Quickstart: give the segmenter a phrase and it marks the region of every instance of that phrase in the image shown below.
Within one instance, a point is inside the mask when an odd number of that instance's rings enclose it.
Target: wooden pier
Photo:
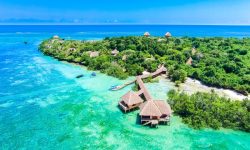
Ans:
[[[169,104],[165,103],[167,102],[163,100],[153,100],[153,99],[150,94],[143,82],[142,79],[149,78],[147,77],[152,77],[154,78],[162,74],[167,72],[167,69],[163,66],[162,66],[154,72],[150,74],[146,75],[137,76],[136,79],[132,81],[117,87],[112,90],[118,90],[123,88],[135,82],[137,83],[139,87],[139,91],[135,93],[131,91],[127,92],[126,94],[121,97],[121,99],[118,104],[122,110],[126,113],[126,112],[139,107],[140,111],[139,115],[141,119],[141,124],[144,125],[151,125],[151,127],[157,127],[158,123],[162,123],[167,124],[165,123],[169,121],[170,116],[172,112]]]

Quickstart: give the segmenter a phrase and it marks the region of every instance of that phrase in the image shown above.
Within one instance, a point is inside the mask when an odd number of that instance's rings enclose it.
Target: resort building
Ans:
[[[138,91],[136,92],[129,91],[129,92],[122,96],[118,104],[123,111],[126,112],[139,107],[140,111],[139,115],[141,120],[141,124],[146,125],[156,126],[160,123],[164,123],[165,125],[168,121],[169,123],[170,117],[172,112],[170,106],[166,101],[162,100],[153,100],[153,99],[147,89],[142,80],[151,76],[151,77],[155,77],[167,72],[167,69],[162,65],[160,65],[158,69],[155,72],[138,76],[137,75],[136,80],[132,80],[134,81],[128,83],[121,86],[116,87],[115,90],[121,89],[122,88],[132,83],[136,82],[138,85]]]
[[[92,57],[98,57],[99,56],[99,52],[97,51],[91,51],[90,53],[89,51],[89,56]]]
[[[192,57],[189,57],[189,58],[186,63],[188,65],[192,65],[192,61],[193,61]]]
[[[145,125],[150,124],[153,126],[157,125],[160,123],[165,123],[165,124],[169,121],[171,113],[171,109],[169,105],[165,101],[161,100],[150,100],[148,101],[147,101],[141,105],[140,106],[140,113],[139,113],[141,120],[141,124]]]
[[[124,95],[122,96],[120,102],[119,100],[119,105],[121,109],[125,112],[126,112],[132,109],[140,107],[138,106],[143,103],[143,99],[139,96],[133,92],[131,91],[130,91],[128,92]]]
[[[116,49],[115,49],[111,51],[111,53],[113,56],[117,56],[115,55],[119,54],[119,51]]]
[[[59,39],[59,36],[57,35],[55,35],[54,34],[53,39]]]
[[[172,36],[170,32],[167,32],[165,35],[166,38],[168,38]]]
[[[145,37],[149,37],[150,35],[150,33],[149,32],[145,32],[144,35]]]

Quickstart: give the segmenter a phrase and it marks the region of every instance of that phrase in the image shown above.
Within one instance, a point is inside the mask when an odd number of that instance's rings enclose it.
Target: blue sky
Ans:
[[[189,24],[223,24],[230,25],[241,24],[250,25],[250,0],[125,0],[121,1],[117,0],[42,0],[0,0],[0,24],[178,24],[182,25]]]

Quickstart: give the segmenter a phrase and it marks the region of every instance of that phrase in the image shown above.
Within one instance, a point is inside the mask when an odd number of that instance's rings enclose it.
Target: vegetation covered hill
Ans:
[[[64,40],[57,38],[47,40],[41,43],[40,49],[44,54],[49,55],[62,60],[79,63],[86,66],[90,69],[97,70],[112,76],[124,79],[129,75],[136,75],[140,74],[145,70],[150,72],[155,71],[159,64],[164,64],[168,69],[170,78],[177,83],[184,82],[187,75],[188,76],[200,80],[206,84],[235,90],[244,94],[250,93],[250,38],[236,39],[238,38],[196,38],[186,37],[178,38],[172,37],[168,38],[152,37],[116,37],[114,38],[106,38],[100,41]],[[111,53],[115,48],[119,53]],[[96,53],[91,56],[91,52],[95,52]]]
[[[168,101],[174,111],[174,113],[178,115],[183,118],[183,122],[195,128],[199,128],[210,127],[215,129],[219,129],[220,127],[241,130],[248,132],[250,132],[250,100],[236,101],[232,101],[228,99],[224,98],[220,98],[219,96],[214,93],[197,93],[190,96],[184,93],[179,93],[173,90],[168,93],[169,101]]]

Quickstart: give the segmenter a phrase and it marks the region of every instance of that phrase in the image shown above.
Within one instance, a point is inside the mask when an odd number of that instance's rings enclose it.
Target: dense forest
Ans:
[[[173,37],[166,38],[160,37],[138,37],[132,36],[130,37],[120,37],[108,38],[98,41],[63,40],[58,37],[43,41],[40,46],[40,49],[44,54],[52,56],[58,59],[82,64],[93,70],[98,70],[109,75],[123,79],[132,76],[142,74],[143,71],[151,72],[156,70],[159,64],[164,64],[168,69],[168,75],[177,85],[183,81],[184,83],[186,76],[197,79],[208,85],[226,88],[235,90],[244,94],[250,93],[250,38],[244,38],[240,39],[234,38],[201,38],[183,37],[179,38]]]
[[[182,117],[183,122],[191,126],[192,127],[200,129],[200,128],[209,127],[216,129],[218,129],[221,127],[228,128],[250,132],[250,100],[236,101],[232,101],[228,99],[220,97],[214,93],[197,93],[190,96],[184,93],[179,93],[173,90],[168,93],[168,101],[174,111],[174,113]]]

